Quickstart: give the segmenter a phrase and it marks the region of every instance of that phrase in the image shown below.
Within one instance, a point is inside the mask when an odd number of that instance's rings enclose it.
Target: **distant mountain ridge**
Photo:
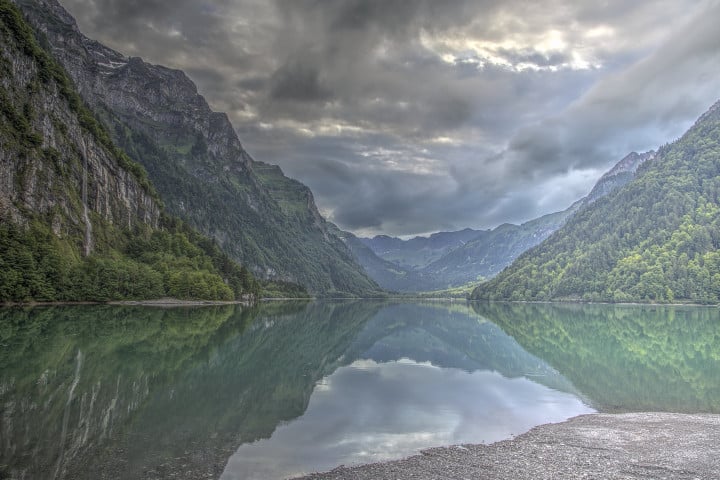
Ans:
[[[381,257],[405,267],[414,268],[422,268],[439,259],[450,251],[464,244],[481,236],[489,231],[475,230],[468,228],[459,231],[434,233],[428,236],[419,236],[406,240],[385,235],[378,235],[372,238],[365,238],[361,237],[358,239],[370,248]]]
[[[260,277],[300,283],[317,295],[375,295],[380,289],[363,271],[341,240],[331,232],[332,226],[319,214],[310,190],[299,182],[285,177],[280,168],[254,161],[242,146],[226,114],[212,111],[193,83],[183,72],[147,63],[136,57],[127,57],[83,35],[70,14],[55,0],[15,0],[33,25],[48,41],[53,53],[69,73],[83,98],[108,127],[114,141],[134,159],[144,166],[168,210],[216,240],[221,247],[234,258],[248,266]]]
[[[720,101],[702,115],[680,139],[659,149],[652,162],[648,162],[639,169],[633,181],[580,211],[547,241],[524,254],[506,270],[489,282],[478,287],[472,295],[477,299],[529,300],[586,300],[620,302],[684,302],[717,303],[720,297]]]
[[[523,253],[539,244],[564,225],[567,220],[578,211],[631,181],[639,167],[644,163],[653,160],[657,154],[653,151],[642,153],[632,152],[617,163],[597,181],[589,194],[577,201],[565,210],[545,215],[519,225],[503,224],[491,230],[478,230],[466,229],[454,232],[441,232],[425,237],[416,237],[408,240],[382,235],[371,238],[350,239],[347,235],[342,237],[371,277],[382,287],[392,291],[412,292],[442,290],[461,286],[494,277]],[[373,255],[357,243],[359,242],[372,251]]]

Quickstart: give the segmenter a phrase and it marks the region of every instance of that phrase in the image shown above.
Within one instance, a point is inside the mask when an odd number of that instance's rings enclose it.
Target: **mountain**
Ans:
[[[472,294],[475,299],[544,300],[577,299],[611,301],[642,301],[663,302],[682,301],[717,303],[720,297],[720,206],[720,101],[697,120],[695,124],[678,140],[659,149],[653,161],[644,164],[630,183],[582,209],[544,243],[522,255],[516,262],[491,281],[478,287]]]
[[[406,240],[385,235],[379,235],[372,238],[359,238],[362,242],[380,257],[404,267],[415,269],[420,269],[439,259],[444,255],[469,241],[477,238],[487,232],[467,228],[459,231],[435,233],[427,237],[419,236]]]
[[[542,216],[519,225],[503,224],[491,230],[475,230],[467,229],[455,232],[442,232],[426,237],[417,237],[407,240],[381,235],[370,239],[350,239],[341,236],[371,277],[383,288],[395,291],[429,291],[449,289],[494,277],[524,252],[541,243],[562,226],[577,211],[629,182],[642,164],[655,158],[655,151],[639,154],[634,151],[621,160],[599,179],[589,194],[576,202],[565,210]],[[362,246],[369,247],[374,255]],[[358,245],[358,240],[364,245]]]
[[[522,253],[543,241],[564,224],[567,218],[577,210],[579,202],[565,210],[546,215],[519,225],[509,224],[500,225],[486,234],[455,249],[423,269],[422,274],[427,278],[432,278],[437,288],[450,288],[494,277]]]
[[[382,288],[389,291],[413,291],[413,289],[423,284],[423,279],[421,275],[413,269],[384,259],[379,256],[366,244],[364,240],[355,236],[354,234],[337,229],[336,235],[343,241],[363,268],[370,278],[371,278]]]
[[[583,205],[592,203],[616,189],[626,184],[633,179],[639,167],[647,161],[652,161],[656,155],[656,151],[653,150],[640,154],[632,152],[615,165],[612,169],[607,172],[600,178],[591,191],[583,200]]]
[[[0,301],[44,301],[138,299],[171,295],[175,297],[231,300],[247,294],[257,294],[258,285],[249,273],[220,252],[214,243],[165,213],[157,193],[149,181],[144,169],[113,144],[107,131],[85,106],[62,67],[41,47],[17,7],[7,0],[0,0],[0,226]]]
[[[16,0],[34,26],[47,40],[54,54],[69,73],[83,98],[111,132],[112,137],[129,156],[143,165],[169,211],[217,241],[223,250],[248,267],[260,277],[300,283],[316,294],[375,294],[380,289],[367,276],[342,241],[331,232],[332,227],[318,212],[311,192],[306,186],[285,176],[279,167],[254,161],[244,149],[226,115],[212,111],[193,83],[183,72],[147,63],[137,57],[127,57],[83,35],[72,18],[56,0]]]

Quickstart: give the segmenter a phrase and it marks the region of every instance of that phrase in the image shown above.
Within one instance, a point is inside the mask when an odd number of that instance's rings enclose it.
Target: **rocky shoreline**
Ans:
[[[418,455],[401,460],[351,467],[342,466],[325,473],[318,473],[298,478],[318,480],[413,479],[496,479],[500,480],[579,479],[715,479],[720,478],[720,414],[631,413],[627,414],[593,414],[576,417],[565,422],[539,426],[513,439],[488,445],[465,445],[429,449]]]

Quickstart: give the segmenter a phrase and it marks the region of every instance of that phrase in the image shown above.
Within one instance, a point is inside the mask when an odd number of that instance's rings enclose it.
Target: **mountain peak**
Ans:
[[[657,155],[654,149],[640,154],[633,152],[627,155],[600,178],[586,198],[584,202],[585,205],[590,204],[614,190],[624,185],[634,178],[638,168],[644,163],[648,161],[652,161]]]
[[[720,100],[719,100],[714,104],[703,114],[699,118],[694,125],[698,125],[708,120],[716,119],[714,120],[720,119]]]

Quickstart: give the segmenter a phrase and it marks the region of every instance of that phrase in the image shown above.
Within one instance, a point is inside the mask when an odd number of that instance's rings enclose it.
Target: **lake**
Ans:
[[[347,465],[404,457],[436,445],[491,442],[510,438],[538,425],[592,412],[664,411],[720,412],[720,316],[717,308],[656,306],[562,305],[442,302],[405,303],[362,301],[332,302],[265,303],[256,307],[224,306],[170,308],[103,306],[0,308],[0,478],[52,479],[155,478],[277,479]]]

